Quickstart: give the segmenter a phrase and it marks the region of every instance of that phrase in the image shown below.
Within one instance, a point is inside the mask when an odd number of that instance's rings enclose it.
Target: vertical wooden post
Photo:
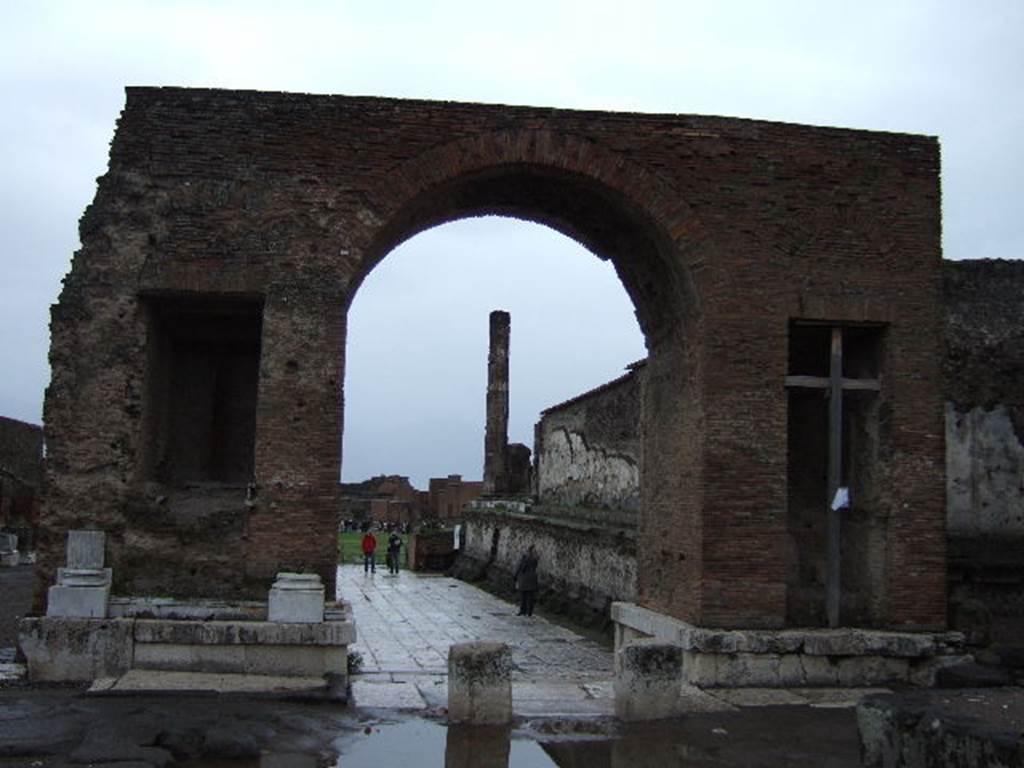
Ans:
[[[833,501],[841,483],[842,461],[842,399],[843,395],[842,368],[842,328],[833,327],[831,337],[831,346],[829,392],[829,414],[828,471],[827,482],[828,490],[826,598],[826,610],[829,627],[838,627],[840,616],[840,514],[839,510],[833,508]]]

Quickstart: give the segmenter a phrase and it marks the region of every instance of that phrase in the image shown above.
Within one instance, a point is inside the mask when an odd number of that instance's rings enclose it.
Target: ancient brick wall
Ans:
[[[637,522],[640,506],[640,490],[642,387],[643,366],[639,365],[622,377],[544,411],[535,428],[536,494],[546,516],[556,516],[561,511],[571,517],[579,507],[612,514],[615,524],[620,525],[625,521]]]
[[[794,319],[878,324],[885,329],[880,463],[877,469],[877,517],[885,552],[875,622],[898,627],[937,628],[945,622],[945,534],[941,376],[939,153],[933,138],[686,115],[635,115],[421,101],[132,87],[111,148],[110,165],[80,226],[82,244],[52,317],[53,380],[45,403],[50,450],[42,578],[57,565],[64,530],[86,523],[108,530],[116,591],[136,590],[142,578],[200,594],[218,579],[236,593],[261,594],[277,570],[313,569],[333,585],[342,420],[346,310],[363,277],[395,244],[430,226],[476,213],[509,214],[550,225],[612,261],[634,303],[648,349],[637,592],[648,607],[708,625],[777,626],[786,623],[787,582],[792,561],[787,545],[786,389],[788,331]],[[183,532],[214,524],[215,514],[196,528],[187,508],[165,504],[171,490],[154,471],[152,434],[182,435],[181,415],[156,403],[161,373],[175,357],[156,342],[168,325],[162,302],[170,298],[212,335],[212,316],[234,301],[260,321],[251,482],[231,487],[232,563],[216,560],[223,548],[197,537],[183,547]],[[170,569],[143,567],[146,553],[175,551]]]
[[[406,523],[415,523],[428,510],[427,495],[413,487],[407,476],[393,475],[386,476],[382,475],[357,483],[342,483],[341,488],[341,498],[340,515],[342,520]]]
[[[431,516],[439,520],[461,520],[464,516],[467,505],[479,498],[483,492],[483,481],[464,481],[460,475],[450,475],[444,478],[430,478],[429,483],[429,505]]]

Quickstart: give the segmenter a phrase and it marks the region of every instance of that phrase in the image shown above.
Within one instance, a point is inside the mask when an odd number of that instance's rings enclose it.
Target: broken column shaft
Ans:
[[[497,310],[490,313],[490,341],[488,363],[488,381],[487,390],[483,490],[485,494],[502,494],[508,491],[507,439],[509,407],[509,366],[510,316],[508,312]]]

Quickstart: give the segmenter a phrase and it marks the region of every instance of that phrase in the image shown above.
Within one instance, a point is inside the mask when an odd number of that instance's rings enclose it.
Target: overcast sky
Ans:
[[[39,423],[47,371],[48,314],[78,243],[77,222],[101,175],[126,85],[179,85],[457,100],[611,110],[710,114],[938,135],[943,153],[944,250],[947,259],[1024,256],[1024,150],[1024,3],[1019,0],[689,2],[521,0],[515,3],[366,0],[362,2],[132,2],[5,2],[0,5],[0,168],[0,414]],[[624,365],[645,354],[631,305],[610,267],[551,230],[501,219],[475,219],[431,230],[396,248],[368,278],[355,300],[350,321],[344,478],[361,479],[375,473],[406,473],[421,487],[429,476],[459,473],[473,479],[481,476],[488,312],[496,307],[512,311],[512,439],[530,444],[538,410],[618,375]]]

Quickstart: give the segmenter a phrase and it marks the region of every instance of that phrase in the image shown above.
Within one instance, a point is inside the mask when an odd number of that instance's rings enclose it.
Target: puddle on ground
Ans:
[[[525,737],[514,737],[509,728],[474,726],[447,726],[430,720],[410,720],[366,727],[370,732],[345,737],[338,745],[340,753],[336,768],[378,768],[389,765],[410,768],[417,766],[443,766],[447,768],[547,768],[558,766],[537,742]]]
[[[516,728],[448,725],[441,721],[421,718],[367,720],[321,743],[324,748],[316,754],[265,749],[260,758],[249,761],[202,759],[179,763],[179,768],[434,768],[684,768],[762,768],[781,766],[817,766],[821,768],[856,768],[860,765],[854,713],[848,710],[814,710],[804,707],[766,707],[751,711],[700,716],[650,723],[624,724],[609,720],[569,721],[546,720],[523,724]]]

